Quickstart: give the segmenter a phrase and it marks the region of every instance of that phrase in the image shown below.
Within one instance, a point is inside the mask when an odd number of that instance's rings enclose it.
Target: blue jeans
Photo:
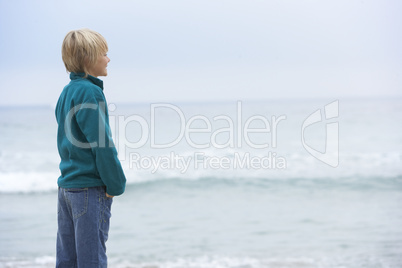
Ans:
[[[112,198],[106,197],[105,187],[93,187],[89,188],[73,188],[69,189],[63,188],[59,188],[58,195],[58,221],[57,244],[56,268],[94,268],[107,267],[107,263],[106,248],[105,244],[108,238],[109,225],[111,213]]]

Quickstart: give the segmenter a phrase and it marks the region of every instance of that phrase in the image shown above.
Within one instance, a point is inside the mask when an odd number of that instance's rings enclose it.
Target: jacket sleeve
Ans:
[[[96,168],[102,181],[106,186],[106,191],[109,195],[116,196],[121,195],[125,189],[126,179],[120,162],[117,156],[117,152],[111,136],[111,130],[109,125],[109,121],[106,101],[101,91],[96,88],[89,88],[85,93],[80,104],[75,106],[76,111],[75,112],[76,120],[87,141],[86,145],[88,149],[90,148],[96,164]]]

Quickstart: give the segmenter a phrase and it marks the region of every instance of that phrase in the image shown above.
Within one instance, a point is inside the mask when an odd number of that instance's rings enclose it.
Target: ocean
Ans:
[[[402,123],[402,99],[323,99],[236,101],[232,102],[108,103],[113,136],[127,179],[126,193],[114,198],[107,251],[110,267],[123,268],[377,268],[402,267]],[[54,106],[2,106],[0,112],[0,267],[54,267],[57,224],[57,185],[59,157],[57,151]]]

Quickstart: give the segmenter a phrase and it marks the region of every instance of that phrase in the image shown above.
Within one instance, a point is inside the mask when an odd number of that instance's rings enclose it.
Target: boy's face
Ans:
[[[88,73],[93,76],[95,77],[102,76],[107,76],[107,65],[110,61],[106,53],[103,55],[99,56],[96,63],[92,67],[88,69]]]

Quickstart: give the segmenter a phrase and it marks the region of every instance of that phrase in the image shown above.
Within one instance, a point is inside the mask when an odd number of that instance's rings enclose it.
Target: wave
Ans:
[[[59,176],[57,172],[35,172],[29,171],[27,172],[20,171],[16,172],[0,172],[0,193],[25,193],[40,192],[57,191],[57,180],[58,176]]]
[[[134,187],[138,189],[149,186],[156,187],[162,187],[169,185],[176,187],[186,187],[201,188],[205,187],[218,186],[230,187],[234,186],[239,187],[251,187],[261,189],[274,187],[299,188],[341,189],[368,190],[372,189],[379,190],[402,190],[402,176],[357,176],[333,177],[329,176],[315,177],[307,177],[302,175],[285,177],[281,176],[242,176],[238,174],[231,176],[202,176],[195,177],[183,176],[161,176],[157,175],[145,177],[141,177],[138,173],[131,174],[130,172],[126,172],[127,182],[127,188]],[[46,192],[55,192],[58,188],[57,183],[58,173],[46,172],[42,173],[34,172],[15,172],[13,173],[0,173],[0,193],[19,194],[24,194]]]
[[[358,258],[326,258],[296,257],[276,257],[260,259],[249,257],[207,256],[189,258],[177,258],[173,260],[163,261],[156,261],[138,262],[126,260],[122,260],[117,258],[109,258],[109,266],[113,268],[203,268],[237,268],[241,267],[248,268],[276,268],[280,267],[295,268],[330,268],[337,267],[364,268],[362,267],[393,268],[400,267],[401,263],[400,259],[385,259],[373,256],[361,256]],[[46,268],[55,266],[55,258],[51,256],[45,256],[32,259],[4,258],[0,258],[0,267],[17,268],[15,267]]]
[[[241,152],[226,150],[206,150],[201,152],[185,151],[178,153],[170,152],[158,155],[154,154],[136,154],[135,162],[131,157],[121,162],[127,178],[128,185],[142,183],[164,181],[168,180],[189,181],[204,180],[208,178],[214,181],[224,180],[229,181],[247,181],[251,182],[273,180],[289,181],[294,180],[325,182],[338,181],[342,183],[354,181],[361,185],[382,185],[397,181],[402,177],[401,152],[375,153],[359,153],[341,154],[339,166],[335,168],[329,166],[319,161],[306,153],[289,153],[282,156],[274,153],[249,152]],[[0,154],[0,193],[23,193],[57,191],[57,179],[60,175],[53,155],[40,153],[29,155],[30,162],[21,166],[21,160],[17,153],[13,161],[12,152]],[[178,157],[182,158],[182,162],[178,161]],[[283,165],[278,164],[281,160]]]

